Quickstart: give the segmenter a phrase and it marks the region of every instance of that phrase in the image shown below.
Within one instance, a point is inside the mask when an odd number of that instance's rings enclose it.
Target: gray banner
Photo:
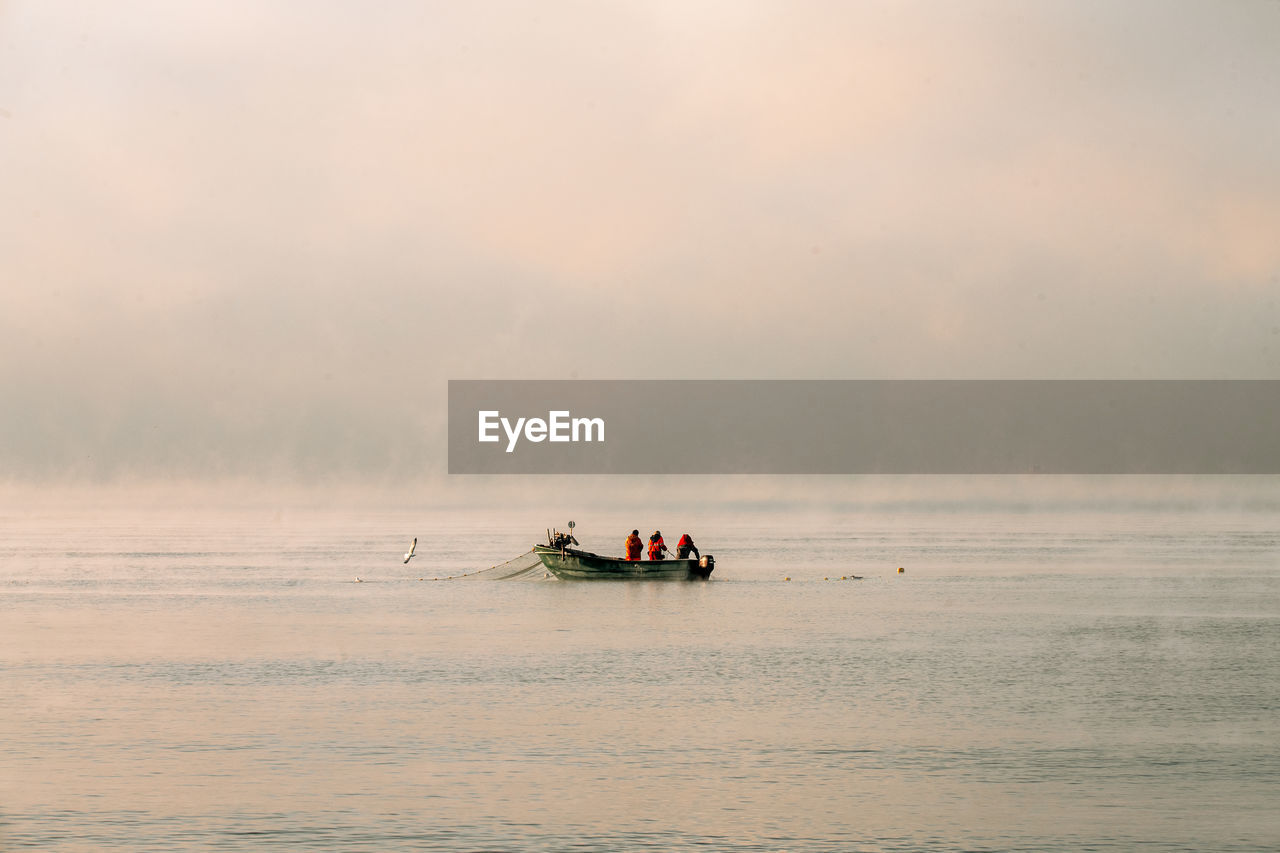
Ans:
[[[450,380],[449,385],[449,471],[453,474],[1224,474],[1280,474],[1280,381],[964,381],[786,380],[518,381]]]

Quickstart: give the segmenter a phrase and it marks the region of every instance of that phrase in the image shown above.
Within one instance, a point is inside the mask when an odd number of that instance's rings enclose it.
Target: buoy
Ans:
[[[897,573],[901,574],[905,573],[905,569],[902,567],[897,568]]]

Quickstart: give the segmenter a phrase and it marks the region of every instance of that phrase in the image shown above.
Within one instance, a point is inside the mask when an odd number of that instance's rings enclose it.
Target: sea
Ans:
[[[1280,851],[1280,530],[1274,509],[1172,504],[977,506],[955,501],[904,506],[724,506],[712,511],[577,509],[575,533],[585,549],[619,554],[626,534],[660,528],[669,544],[688,531],[717,564],[709,582],[561,582],[536,569],[517,579],[497,580],[567,518],[530,508],[399,511],[40,508],[0,514],[0,850],[114,851]]]

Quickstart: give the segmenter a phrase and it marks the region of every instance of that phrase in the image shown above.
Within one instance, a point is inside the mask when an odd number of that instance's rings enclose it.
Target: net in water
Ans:
[[[548,576],[539,557],[531,550],[488,568],[465,574],[461,578],[474,579],[503,580],[543,580]]]

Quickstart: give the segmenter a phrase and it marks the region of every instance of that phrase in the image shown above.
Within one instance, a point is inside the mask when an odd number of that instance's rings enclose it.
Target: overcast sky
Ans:
[[[447,378],[1280,378],[1280,2],[805,3],[801,2],[197,3],[0,2],[0,481],[130,477],[373,478],[442,472]]]

